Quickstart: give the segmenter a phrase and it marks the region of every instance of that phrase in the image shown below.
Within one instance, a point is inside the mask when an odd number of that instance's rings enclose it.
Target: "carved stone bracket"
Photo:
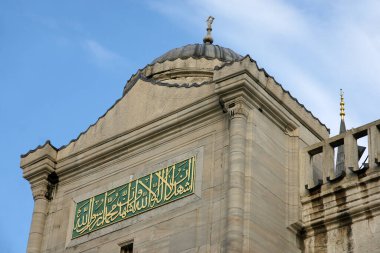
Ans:
[[[47,190],[49,182],[47,180],[43,180],[39,182],[38,185],[32,185],[32,192],[34,201],[36,201],[38,199],[45,199],[46,197]]]
[[[228,113],[229,113],[230,119],[232,119],[236,117],[241,117],[248,118],[249,112],[249,108],[246,101],[243,99],[235,99],[237,100],[232,100],[232,101],[225,105]]]

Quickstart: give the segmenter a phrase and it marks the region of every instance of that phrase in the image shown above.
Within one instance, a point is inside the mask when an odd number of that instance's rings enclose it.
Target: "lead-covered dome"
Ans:
[[[211,33],[212,29],[211,25],[214,19],[211,15],[207,20],[207,33],[203,40],[204,44],[191,44],[172,49],[154,60],[144,68],[138,71],[128,82],[124,90],[124,93],[128,91],[134,84],[137,80],[142,78],[153,83],[179,87],[190,87],[208,83],[212,81],[215,69],[227,63],[238,61],[243,58],[241,55],[228,48],[217,45],[213,45],[213,39]]]
[[[244,57],[230,49],[209,43],[202,44],[191,44],[171,50],[154,60],[139,72],[139,74],[152,81],[178,85],[191,84],[199,84],[211,81],[213,77],[214,69],[227,63],[241,60]]]
[[[192,44],[177,48],[171,50],[159,57],[154,60],[151,64],[160,63],[167,61],[172,61],[178,59],[183,59],[192,58],[197,59],[201,58],[210,59],[217,59],[226,62],[240,60],[242,56],[230,49],[217,45],[209,44],[203,43],[205,44]]]

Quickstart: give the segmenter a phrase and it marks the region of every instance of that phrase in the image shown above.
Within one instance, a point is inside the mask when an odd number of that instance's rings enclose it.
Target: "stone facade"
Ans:
[[[35,202],[27,252],[35,253],[66,252],[106,253],[121,252],[123,246],[133,244],[133,252],[346,252],[350,249],[359,251],[376,234],[378,221],[375,211],[365,212],[358,218],[348,215],[342,216],[344,224],[332,217],[332,226],[324,224],[328,216],[320,216],[328,209],[336,212],[335,206],[344,207],[333,201],[351,201],[376,206],[369,196],[366,201],[363,195],[374,196],[377,183],[374,167],[377,163],[372,161],[371,174],[360,178],[351,177],[342,181],[340,190],[323,185],[321,192],[306,161],[313,147],[320,151],[321,140],[324,144],[329,136],[328,129],[252,60],[249,56],[242,57],[232,51],[209,44],[191,46],[171,52],[139,71],[128,81],[121,98],[94,124],[67,145],[58,149],[48,142],[22,156],[21,165],[25,178],[30,182]],[[77,203],[149,174],[154,173],[159,169],[192,156],[196,157],[194,192],[190,195],[74,238],[73,233]],[[378,125],[371,125],[371,130],[378,134]],[[354,235],[358,238],[356,242],[351,242]],[[314,191],[305,190],[305,184]],[[330,240],[341,246],[332,246]],[[372,139],[376,143],[380,143],[378,139]]]

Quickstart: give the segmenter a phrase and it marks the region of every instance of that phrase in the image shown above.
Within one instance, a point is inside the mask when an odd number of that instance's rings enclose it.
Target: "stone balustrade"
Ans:
[[[349,130],[346,132],[307,147],[301,151],[303,161],[300,166],[304,167],[300,169],[304,172],[304,182],[301,182],[302,187],[304,185],[307,193],[312,193],[327,184],[334,184],[344,178],[347,180],[355,174],[360,175],[366,172],[367,173],[377,168],[379,169],[380,163],[380,119],[371,123]],[[366,162],[365,166],[359,166],[358,147],[357,140],[368,135],[368,165]],[[337,171],[335,167],[334,148],[341,146],[342,144],[344,148],[344,171]]]

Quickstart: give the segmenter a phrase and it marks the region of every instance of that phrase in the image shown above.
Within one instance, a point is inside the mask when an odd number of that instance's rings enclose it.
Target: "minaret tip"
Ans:
[[[345,114],[345,109],[344,105],[345,107],[344,98],[344,93],[342,89],[340,89],[340,112],[341,120],[344,120]]]
[[[211,33],[212,29],[212,25],[213,21],[215,18],[211,16],[210,15],[206,21],[207,23],[207,33],[205,37],[203,38],[203,42],[206,44],[211,44],[213,43],[213,39]]]

